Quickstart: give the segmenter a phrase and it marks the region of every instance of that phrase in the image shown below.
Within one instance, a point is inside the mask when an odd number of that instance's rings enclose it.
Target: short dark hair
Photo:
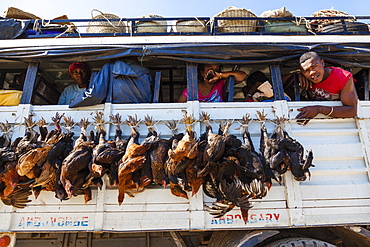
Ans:
[[[301,56],[299,60],[299,64],[301,64],[305,62],[310,59],[319,59],[319,60],[321,59],[319,55],[315,52],[310,51],[312,52],[307,52],[302,55]]]
[[[256,71],[252,73],[248,76],[247,80],[246,80],[248,85],[253,85],[258,82],[263,82],[268,81],[268,79],[264,73],[260,71]]]

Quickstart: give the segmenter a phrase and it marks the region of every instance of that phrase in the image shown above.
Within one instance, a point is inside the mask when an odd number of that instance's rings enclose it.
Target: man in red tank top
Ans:
[[[353,78],[351,73],[343,69],[331,67],[325,67],[324,60],[320,58],[318,54],[314,52],[307,52],[300,57],[300,64],[301,74],[299,79],[301,87],[308,90],[311,100],[340,100],[343,106],[337,106],[335,107],[319,105],[309,106],[298,109],[301,112],[295,117],[298,119],[313,118],[320,113],[332,117],[337,117],[348,118],[355,117],[357,113],[357,109],[358,99],[355,88]],[[303,120],[298,122],[304,125],[308,123],[308,120]]]

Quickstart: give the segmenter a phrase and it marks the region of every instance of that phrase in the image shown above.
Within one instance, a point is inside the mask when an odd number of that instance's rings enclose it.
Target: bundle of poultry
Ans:
[[[209,197],[217,199],[211,206],[205,205],[206,210],[215,217],[222,217],[236,206],[240,207],[243,220],[246,224],[249,210],[252,206],[249,200],[251,198],[256,199],[260,199],[267,195],[267,186],[264,182],[265,178],[264,169],[264,165],[258,154],[255,151],[248,129],[249,115],[245,115],[242,120],[241,131],[244,141],[243,145],[235,140],[235,137],[228,134],[228,130],[232,124],[229,120],[225,124],[221,124],[219,133],[222,133],[222,137],[228,139],[228,147],[223,154],[222,162],[218,161],[217,165],[214,165],[209,173],[210,176],[206,176],[204,186],[204,191]]]
[[[166,139],[160,138],[159,134],[154,129],[155,124],[152,117],[151,118],[148,114],[145,118],[145,123],[148,129],[148,135],[158,136],[158,141],[154,142],[148,151],[149,160],[150,164],[150,169],[153,182],[157,184],[161,185],[165,187],[168,182],[168,179],[165,173],[164,166],[168,156],[168,151],[170,147],[171,141]]]
[[[91,142],[87,141],[86,133],[86,129],[89,123],[87,119],[83,118],[80,122],[81,131],[80,135],[75,142],[73,149],[63,161],[61,168],[60,177],[59,179],[66,193],[68,198],[72,197],[73,195],[77,195],[77,193],[86,182],[86,178],[89,174],[89,170],[88,166],[92,160],[92,151],[95,145]]]
[[[20,156],[18,162],[17,167],[17,171],[20,176],[26,176],[30,179],[32,179],[39,176],[41,172],[41,169],[47,157],[49,152],[54,146],[54,145],[60,141],[63,136],[56,132],[51,132],[52,134],[48,136],[44,143],[42,142],[40,147],[34,148]]]
[[[135,114],[135,117],[129,116],[127,122],[131,128],[131,132],[129,141],[125,153],[119,162],[118,167],[118,202],[120,206],[124,199],[124,195],[126,192],[129,196],[133,196],[131,192],[138,192],[142,191],[144,187],[148,185],[152,181],[146,177],[140,177],[136,176],[135,172],[140,169],[146,160],[146,153],[154,142],[159,138],[153,135],[146,138],[139,144],[138,142],[140,135],[138,131],[138,126],[140,122]]]
[[[118,163],[124,154],[128,143],[128,140],[123,140],[122,137],[122,132],[121,127],[120,127],[123,122],[121,121],[121,117],[119,113],[117,113],[117,114],[109,116],[109,117],[112,122],[112,124],[116,126],[116,131],[114,139],[114,141],[110,143],[112,147],[105,149],[100,155],[103,163],[103,159],[105,163],[110,163],[110,167],[107,171],[107,175],[109,179],[110,187],[117,186],[118,184]]]
[[[271,169],[277,182],[281,182],[281,174],[284,174],[288,169],[291,170],[295,180],[300,181],[304,181],[310,177],[309,167],[314,166],[312,163],[313,159],[313,153],[310,149],[304,159],[304,147],[296,140],[291,138],[284,129],[284,124],[286,120],[283,118],[278,118],[273,121],[277,126],[270,138],[267,133],[267,131],[264,122],[261,123],[261,144],[260,149],[265,159],[267,164]],[[258,113],[259,119],[265,121],[265,116],[259,112]]]
[[[204,168],[198,173],[198,176],[203,177],[209,174],[213,176],[212,170],[222,158],[224,154],[226,145],[226,140],[225,136],[218,134],[212,133],[212,128],[210,124],[210,115],[206,112],[202,112],[200,117],[200,121],[206,123],[206,128],[205,139],[207,144],[203,152],[203,157],[204,165],[203,163]]]
[[[0,139],[0,198],[6,203],[18,207],[24,207],[28,201],[29,192],[32,188],[36,199],[41,190],[54,191],[57,199],[66,200],[83,192],[86,202],[92,199],[90,185],[103,186],[102,176],[107,173],[111,186],[118,185],[118,202],[121,206],[126,192],[129,196],[142,191],[152,182],[165,187],[169,183],[171,193],[178,197],[188,198],[188,191],[194,196],[202,185],[205,194],[217,200],[210,205],[205,205],[205,210],[215,217],[221,217],[234,208],[239,206],[245,223],[248,218],[248,211],[252,206],[250,200],[264,198],[272,184],[272,178],[281,183],[283,173],[290,169],[296,180],[303,181],[310,177],[309,169],[312,165],[313,154],[310,149],[304,158],[304,147],[297,141],[290,137],[284,127],[285,118],[278,118],[272,122],[278,126],[269,137],[265,124],[267,120],[265,113],[258,112],[257,118],[261,121],[261,136],[259,150],[255,149],[248,127],[251,120],[248,113],[242,117],[240,131],[241,139],[228,133],[233,121],[220,122],[218,133],[213,133],[209,114],[203,111],[200,116],[200,122],[205,124],[206,131],[198,141],[192,126],[196,120],[185,112],[182,119],[186,127],[184,133],[178,133],[177,122],[171,120],[165,124],[172,132],[172,138],[162,139],[155,129],[156,123],[149,115],[145,116],[144,122],[149,130],[146,138],[139,144],[140,134],[138,130],[140,122],[136,116],[129,116],[126,122],[132,130],[128,140],[123,140],[120,125],[123,123],[119,114],[110,116],[111,123],[117,127],[114,141],[108,141],[102,112],[95,112],[96,134],[93,130],[87,135],[88,120],[84,118],[80,121],[81,132],[73,146],[73,134],[71,130],[75,124],[71,118],[57,113],[52,119],[56,129],[48,131],[46,121],[42,118],[37,123],[32,121],[32,116],[25,120],[26,130],[24,137],[17,138],[10,144],[9,137],[10,125],[0,124],[0,129],[6,134],[3,143]],[[68,133],[62,133],[60,123],[64,126]],[[39,126],[39,133],[32,128]],[[60,122],[64,118],[64,124]]]
[[[97,186],[101,189],[103,184],[102,177],[105,174],[111,174],[117,170],[112,171],[112,167],[117,166],[118,162],[123,156],[125,151],[116,148],[115,142],[110,142],[106,140],[106,131],[103,124],[102,114],[98,113],[94,119],[97,124],[97,134],[98,144],[93,148],[92,155],[92,161],[88,166],[90,172],[83,187],[85,188],[93,184]]]
[[[186,179],[186,175],[185,170],[193,161],[197,157],[199,153],[198,146],[199,144],[196,139],[196,134],[193,130],[192,126],[195,121],[194,117],[184,112],[182,121],[185,123],[186,129],[185,133],[182,138],[178,141],[174,138],[172,142],[172,147],[168,151],[168,158],[165,164],[165,172],[169,179],[170,185],[170,190],[172,194],[178,197],[188,198],[187,194],[185,190],[192,190],[188,186]]]
[[[45,161],[41,168],[41,172],[39,176],[35,178],[34,182],[30,185],[33,191],[36,199],[42,190],[49,191],[55,191],[56,189],[58,169],[59,171],[61,168],[61,164],[64,159],[69,153],[72,149],[72,145],[73,141],[72,138],[74,134],[73,132],[63,133],[59,132],[58,127],[54,130],[48,132],[47,125],[45,119],[41,117],[41,120],[36,124],[39,126],[40,134],[40,141],[47,141],[51,135],[59,135],[59,140],[52,147],[48,153]],[[66,127],[68,128],[74,124],[71,118],[67,118],[57,113],[55,117],[52,117],[52,121],[54,122],[56,126],[60,124],[59,123],[62,116],[64,118]]]

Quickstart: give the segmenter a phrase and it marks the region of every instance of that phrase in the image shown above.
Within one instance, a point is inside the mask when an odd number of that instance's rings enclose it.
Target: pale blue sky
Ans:
[[[118,15],[120,17],[136,17],[140,15],[155,14],[167,17],[211,17],[231,6],[248,9],[258,16],[264,11],[277,9],[284,6],[296,16],[309,16],[316,11],[320,10],[333,8],[336,10],[344,11],[351,15],[364,16],[370,16],[370,0],[328,0],[330,1],[316,0],[303,1],[301,0],[283,0],[279,1],[273,0],[206,0],[202,1],[198,0],[187,0],[183,1],[169,0],[70,0],[39,0],[35,1],[23,0],[0,0],[0,11],[1,15],[9,7],[16,7],[45,19],[51,19],[58,16],[66,14],[71,19],[80,19],[91,18],[91,9],[98,9],[105,13],[110,13]]]

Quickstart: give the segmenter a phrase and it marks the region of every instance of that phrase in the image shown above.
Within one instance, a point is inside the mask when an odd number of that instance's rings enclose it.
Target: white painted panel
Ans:
[[[356,223],[357,224],[370,224],[370,207],[358,207],[346,206],[344,207],[317,208],[305,208],[304,213],[306,217],[306,225],[310,225],[317,226],[321,225],[350,224]]]
[[[354,199],[359,198],[366,199],[370,198],[370,187],[369,183],[365,184],[343,184],[339,183],[335,185],[331,184],[330,185],[310,186],[306,186],[302,183],[300,187],[302,192],[302,197],[303,201],[308,200],[315,200],[319,199],[323,200],[338,199]]]
[[[91,212],[77,213],[72,210],[69,212],[64,212],[42,213],[19,213],[13,214],[11,230],[14,231],[79,231],[94,230],[95,213]]]
[[[305,208],[315,208],[334,207],[349,207],[353,206],[357,207],[361,206],[362,207],[369,207],[370,205],[370,198],[366,199],[358,198],[354,198],[356,199],[341,199],[321,200],[313,200],[309,201],[307,200],[303,201],[303,204]]]
[[[147,189],[143,192],[135,194],[135,197],[129,197],[126,193],[125,198],[123,204],[132,204],[155,203],[160,203],[167,204],[165,203],[185,204],[190,202],[187,199],[178,197],[172,195],[168,187],[167,189],[161,188],[154,188],[152,189]],[[112,190],[107,190],[106,193],[105,203],[108,204],[118,205],[118,199],[117,201],[118,194],[118,190],[114,189],[110,189]]]
[[[115,212],[109,213],[106,214],[104,228],[105,230],[120,231],[126,231],[149,230],[162,230],[173,229],[178,230],[185,229],[189,229],[189,212],[174,212],[158,211],[156,212],[139,212],[135,213],[131,212],[123,212],[119,213]]]
[[[84,205],[82,196],[74,197],[67,201],[59,202],[52,192],[42,192],[37,200],[32,197],[32,202],[24,209],[16,209],[12,215],[12,208],[0,205],[0,216],[13,231],[29,231],[50,230],[54,231],[95,230],[125,231],[154,230],[211,229],[281,227],[301,225],[314,225],[369,222],[370,187],[360,134],[353,119],[327,119],[323,116],[318,116],[324,119],[315,119],[305,126],[296,125],[294,118],[287,126],[287,130],[291,131],[291,136],[299,141],[306,149],[313,149],[315,167],[310,168],[312,176],[310,181],[289,183],[290,170],[284,175],[286,184],[279,185],[275,182],[265,198],[261,200],[253,200],[253,207],[250,211],[247,225],[241,220],[239,208],[234,209],[222,219],[213,219],[207,211],[202,211],[204,203],[210,204],[216,200],[203,195],[199,190],[199,201],[194,198],[190,200],[173,196],[168,188],[152,187],[132,198],[126,195],[123,205],[119,206],[117,200],[118,193],[117,188],[111,188],[107,185],[104,191],[93,189],[93,200]],[[110,114],[120,113],[124,121],[128,115],[138,115],[142,120],[147,113],[157,121],[156,129],[167,139],[172,133],[164,124],[167,120],[180,120],[185,109],[195,112],[209,111],[212,121],[212,126],[216,132],[220,120],[232,119],[234,122],[229,131],[241,138],[238,128],[243,115],[249,112],[254,120],[248,125],[256,148],[259,149],[260,133],[260,124],[255,118],[256,111],[264,109],[268,119],[274,119],[280,103],[216,103],[212,104],[191,102],[174,104],[142,104],[102,105],[73,109],[62,106],[31,106],[31,112],[35,114],[34,121],[43,117],[50,123],[55,111],[70,116],[77,122],[83,117],[93,118],[96,110]],[[297,113],[296,109],[307,103],[288,102],[292,110],[288,115],[293,119]],[[125,138],[130,135],[130,127],[125,122],[121,127]],[[204,123],[195,123],[198,137],[205,129]],[[147,127],[142,123],[139,128],[142,140],[147,133]],[[270,121],[265,124],[270,134],[275,127]],[[109,126],[110,139],[114,136],[115,126]],[[184,131],[185,125],[181,122],[178,127],[180,132]],[[76,126],[73,130],[78,137],[80,129]],[[370,112],[370,103],[365,110]],[[11,112],[5,112],[5,115],[11,116]],[[25,106],[24,114],[29,115]],[[95,128],[92,124],[88,130]],[[17,112],[22,113],[19,106]],[[329,102],[334,105],[338,103]],[[189,211],[195,209],[199,211]]]
[[[14,123],[18,119],[17,112],[18,106],[0,106],[0,113],[1,111],[0,118],[0,122],[4,122],[4,124],[7,120],[10,123]]]

